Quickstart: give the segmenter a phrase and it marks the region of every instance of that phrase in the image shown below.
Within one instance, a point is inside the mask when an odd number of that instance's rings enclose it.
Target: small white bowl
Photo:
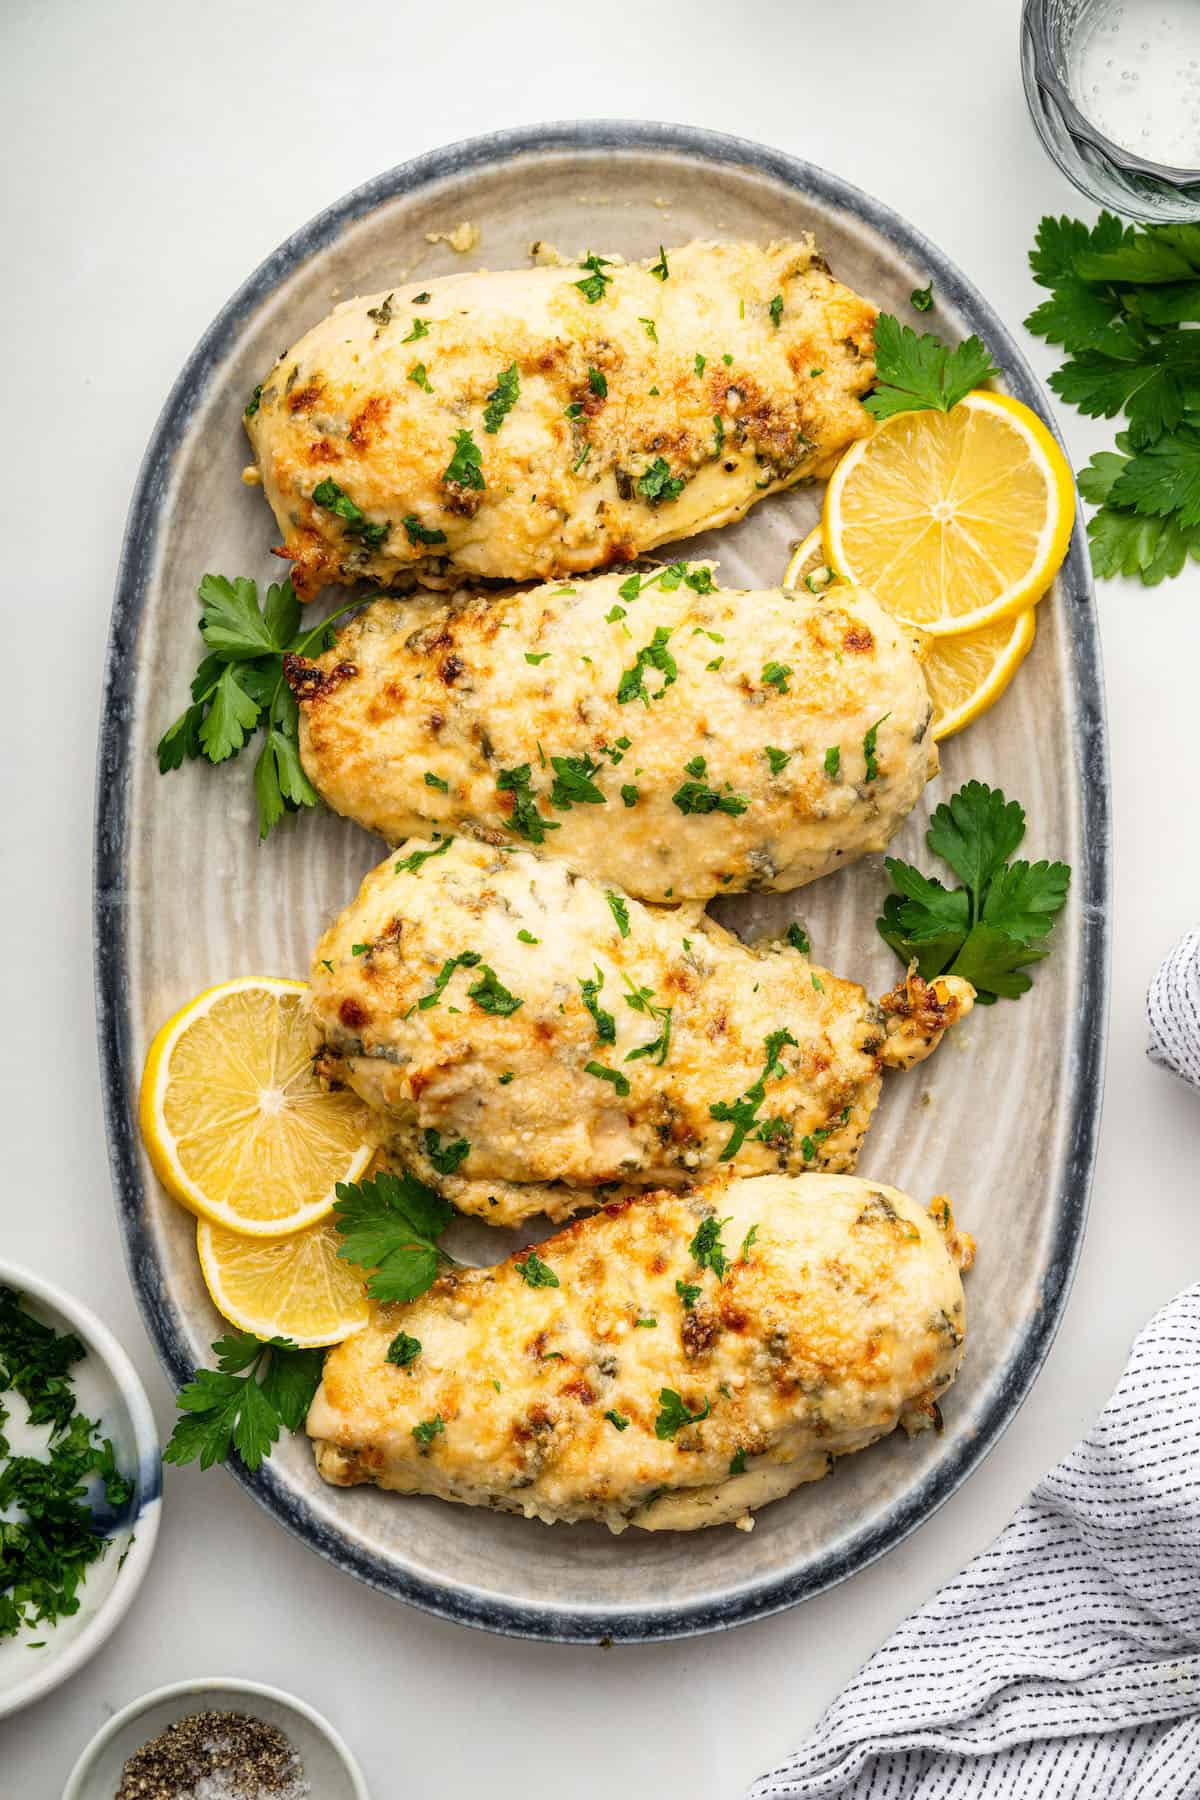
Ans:
[[[162,1687],[129,1704],[103,1727],[79,1758],[66,1783],[61,1800],[113,1800],[127,1758],[177,1720],[202,1711],[241,1712],[275,1726],[285,1734],[300,1758],[314,1800],[370,1800],[360,1768],[344,1741],[327,1720],[300,1699],[275,1688],[250,1681],[202,1678]]]
[[[141,1584],[153,1554],[161,1510],[161,1465],[157,1432],[147,1395],[131,1362],[109,1329],[87,1308],[52,1283],[29,1270],[0,1260],[0,1285],[13,1288],[30,1304],[32,1314],[59,1331],[73,1331],[86,1346],[87,1356],[70,1370],[80,1411],[99,1422],[99,1435],[112,1441],[119,1470],[134,1484],[130,1502],[112,1526],[108,1551],[87,1572],[78,1592],[78,1613],[0,1641],[0,1718],[43,1696],[77,1670],[99,1649],[125,1614]],[[8,1397],[16,1418],[21,1418],[19,1398]],[[19,1430],[6,1430],[19,1451]],[[44,1639],[44,1648],[30,1648],[30,1640]]]

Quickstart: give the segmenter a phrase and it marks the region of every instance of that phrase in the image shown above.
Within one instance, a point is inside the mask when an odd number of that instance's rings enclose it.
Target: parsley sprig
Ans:
[[[217,1369],[198,1368],[192,1381],[182,1388],[177,1399],[182,1413],[163,1452],[163,1461],[180,1465],[199,1459],[201,1470],[226,1461],[233,1448],[251,1473],[259,1467],[283,1431],[299,1430],[320,1381],[324,1353],[320,1350],[300,1350],[287,1338],[273,1337],[265,1341],[247,1332],[230,1332],[210,1346],[217,1359]]]
[[[1189,555],[1200,561],[1200,333],[1179,327],[1200,322],[1200,225],[1184,223],[1134,227],[1104,211],[1093,227],[1067,217],[1042,219],[1030,260],[1034,280],[1051,293],[1025,320],[1028,329],[1067,351],[1067,359],[1049,379],[1054,391],[1089,417],[1126,417],[1129,426],[1116,437],[1116,449],[1095,454],[1078,476],[1081,495],[1099,508],[1087,527],[1096,575],[1131,574],[1148,586],[1179,573]]]
[[[952,349],[933,333],[918,334],[886,312],[876,319],[875,330],[876,389],[862,402],[867,411],[880,421],[905,412],[934,409],[948,411],[974,389],[998,373],[981,341],[973,335]]]
[[[320,798],[303,771],[299,752],[298,707],[283,675],[283,657],[326,649],[334,642],[333,621],[362,603],[351,601],[305,632],[299,631],[301,608],[289,581],[271,585],[261,606],[255,581],[207,574],[198,589],[202,610],[198,626],[207,651],[191,682],[191,703],[162,736],[156,750],[162,774],[181,767],[185,760],[203,758],[216,765],[237,756],[262,724],[267,734],[253,771],[261,841],[266,838],[286,812],[316,806]]]
[[[933,812],[926,836],[927,847],[946,862],[965,885],[952,889],[894,857],[884,861],[895,891],[888,896],[876,927],[904,962],[916,959],[921,976],[928,981],[943,973],[964,977],[975,986],[980,1003],[992,1004],[998,996],[1016,999],[1033,985],[1024,968],[1047,957],[1053,921],[1066,902],[1071,872],[1065,862],[1009,862],[1025,834],[1025,812],[999,790],[972,780]]]
[[[441,1268],[452,1262],[436,1241],[453,1216],[453,1208],[441,1195],[411,1175],[380,1171],[375,1177],[358,1183],[338,1183],[334,1217],[341,1239],[338,1257],[371,1272],[366,1283],[368,1295],[380,1302],[409,1302],[429,1290]]]

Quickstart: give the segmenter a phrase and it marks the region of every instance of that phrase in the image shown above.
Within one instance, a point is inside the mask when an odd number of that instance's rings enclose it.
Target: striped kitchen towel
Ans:
[[[1176,1298],[1141,1332],[1120,1385],[1087,1438],[1038,1486],[995,1543],[899,1628],[836,1699],[802,1748],[750,1789],[750,1800],[814,1800],[835,1795],[872,1800],[1196,1800],[1200,1793],[1200,1289],[1197,1285]]]
[[[1148,1052],[1152,1060],[1169,1069],[1200,1089],[1200,928],[1187,934],[1162,964],[1151,984],[1147,998],[1147,1008],[1150,1036]]]

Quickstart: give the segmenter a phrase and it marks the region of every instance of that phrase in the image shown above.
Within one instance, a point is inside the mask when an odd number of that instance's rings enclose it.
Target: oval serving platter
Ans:
[[[890,210],[822,170],[753,143],[679,126],[601,122],[542,126],[472,140],[404,164],[352,193],[291,238],[252,275],[210,327],[173,388],[147,452],[129,517],[110,634],[99,758],[95,866],[99,1036],[112,1170],[127,1259],[149,1330],[176,1384],[188,1379],[220,1329],[196,1265],[193,1221],[158,1189],[136,1135],[136,1091],[145,1048],[158,1023],[205,985],[239,973],[305,974],[314,938],[383,853],[380,842],[334,816],[304,817],[257,845],[249,760],[217,772],[197,763],[160,778],[154,744],[181,705],[199,652],[195,585],[205,570],[277,579],[274,525],[260,493],[239,482],[248,454],[240,419],[247,396],[278,353],[342,298],[471,267],[524,265],[531,242],[638,257],[694,237],[783,237],[811,229],[839,277],[906,318],[911,290],[933,278],[936,310],[924,324],[951,339],[978,332],[1014,393],[1047,416],[1043,395],[997,313],[945,257]],[[968,1284],[970,1331],[965,1368],[945,1403],[945,1432],[906,1442],[900,1433],[759,1513],[754,1530],[661,1535],[541,1524],[478,1509],[322,1485],[303,1436],[284,1442],[256,1475],[234,1472],[269,1511],[331,1561],[381,1589],[451,1620],[520,1635],[583,1642],[676,1637],[737,1624],[792,1605],[867,1565],[931,1515],[979,1463],[1028,1393],[1062,1315],[1084,1225],[1101,1101],[1108,964],[1109,835],[1107,757],[1098,640],[1086,555],[1078,534],[1020,678],[984,720],[943,747],[943,771],[892,848],[920,862],[927,811],[970,776],[1004,787],[1028,811],[1027,855],[1067,858],[1075,868],[1071,899],[1031,995],[975,1014],[924,1068],[889,1081],[859,1169],[924,1198],[948,1191],[980,1251]],[[724,900],[717,910],[745,936],[804,920],[819,960],[881,992],[898,969],[873,927],[885,884],[879,856],[792,895]],[[791,546],[816,519],[819,489],[766,500],[738,526],[688,545],[718,559],[723,582],[758,587],[779,582]],[[482,234],[467,257],[426,239],[466,220]],[[479,1260],[496,1260],[516,1240],[477,1227],[470,1240]]]

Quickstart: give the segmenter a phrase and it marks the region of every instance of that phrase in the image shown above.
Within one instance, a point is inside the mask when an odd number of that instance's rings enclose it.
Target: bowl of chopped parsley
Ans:
[[[0,1718],[39,1698],[79,1668],[106,1640],[134,1599],[152,1557],[160,1513],[161,1469],[157,1433],[147,1396],[132,1364],[112,1334],[88,1309],[40,1276],[0,1261]]]

